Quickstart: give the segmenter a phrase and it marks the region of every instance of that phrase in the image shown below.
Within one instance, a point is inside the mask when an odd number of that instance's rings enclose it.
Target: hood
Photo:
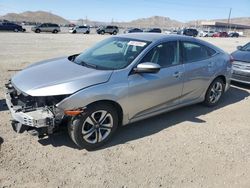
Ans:
[[[231,54],[233,56],[234,60],[238,61],[249,62],[250,64],[250,51],[246,51],[238,50],[234,52]]]
[[[47,96],[60,95],[71,94],[81,89],[94,85],[106,82],[108,81],[113,71],[111,70],[98,70],[85,67],[74,63],[68,60],[68,58],[59,58],[55,59],[39,62],[30,66],[23,70],[17,73],[11,80],[14,87],[22,92],[32,96]]]

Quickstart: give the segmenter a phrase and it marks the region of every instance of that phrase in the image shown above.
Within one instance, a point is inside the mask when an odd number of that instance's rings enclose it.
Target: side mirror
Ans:
[[[161,66],[155,63],[147,62],[143,63],[141,63],[137,65],[138,66],[133,69],[134,71],[134,73],[155,73],[159,72],[159,71],[161,67]]]
[[[237,49],[240,50],[242,49],[242,46],[237,46]]]

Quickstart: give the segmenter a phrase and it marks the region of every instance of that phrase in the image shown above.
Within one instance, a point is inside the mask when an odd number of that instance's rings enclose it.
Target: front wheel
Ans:
[[[213,106],[217,105],[223,94],[225,89],[225,85],[222,79],[220,78],[215,79],[213,82],[212,82],[207,90],[205,97],[204,104],[207,106]]]
[[[89,107],[86,113],[72,118],[69,123],[68,128],[69,134],[75,144],[81,148],[84,148],[88,150],[92,150],[96,148],[101,146],[109,140],[115,132],[118,126],[118,117],[117,113],[115,109],[112,105],[106,104],[99,104]]]

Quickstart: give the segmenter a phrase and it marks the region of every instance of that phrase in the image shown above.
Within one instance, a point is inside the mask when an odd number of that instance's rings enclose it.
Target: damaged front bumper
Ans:
[[[23,112],[22,110],[22,106],[14,106],[11,102],[11,97],[9,93],[6,93],[6,102],[9,109],[14,120],[22,124],[27,126],[39,128],[48,126],[53,125],[53,121],[54,117],[53,113],[49,110],[45,108],[37,108],[37,109],[33,111]]]
[[[6,103],[11,113],[13,119],[12,124],[13,130],[19,133],[23,133],[24,131],[28,131],[34,135],[40,136],[43,135],[52,134],[56,125],[58,125],[62,119],[64,115],[59,109],[56,109],[55,105],[49,104],[51,105],[46,105],[45,100],[39,98],[35,98],[30,96],[26,96],[22,93],[16,89],[9,83],[6,86],[7,90],[5,95],[6,99]],[[52,101],[55,102],[57,101]]]

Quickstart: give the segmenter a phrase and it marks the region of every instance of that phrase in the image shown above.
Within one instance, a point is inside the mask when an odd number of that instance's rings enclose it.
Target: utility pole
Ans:
[[[232,8],[230,8],[228,19],[228,32],[230,29],[230,21]]]

